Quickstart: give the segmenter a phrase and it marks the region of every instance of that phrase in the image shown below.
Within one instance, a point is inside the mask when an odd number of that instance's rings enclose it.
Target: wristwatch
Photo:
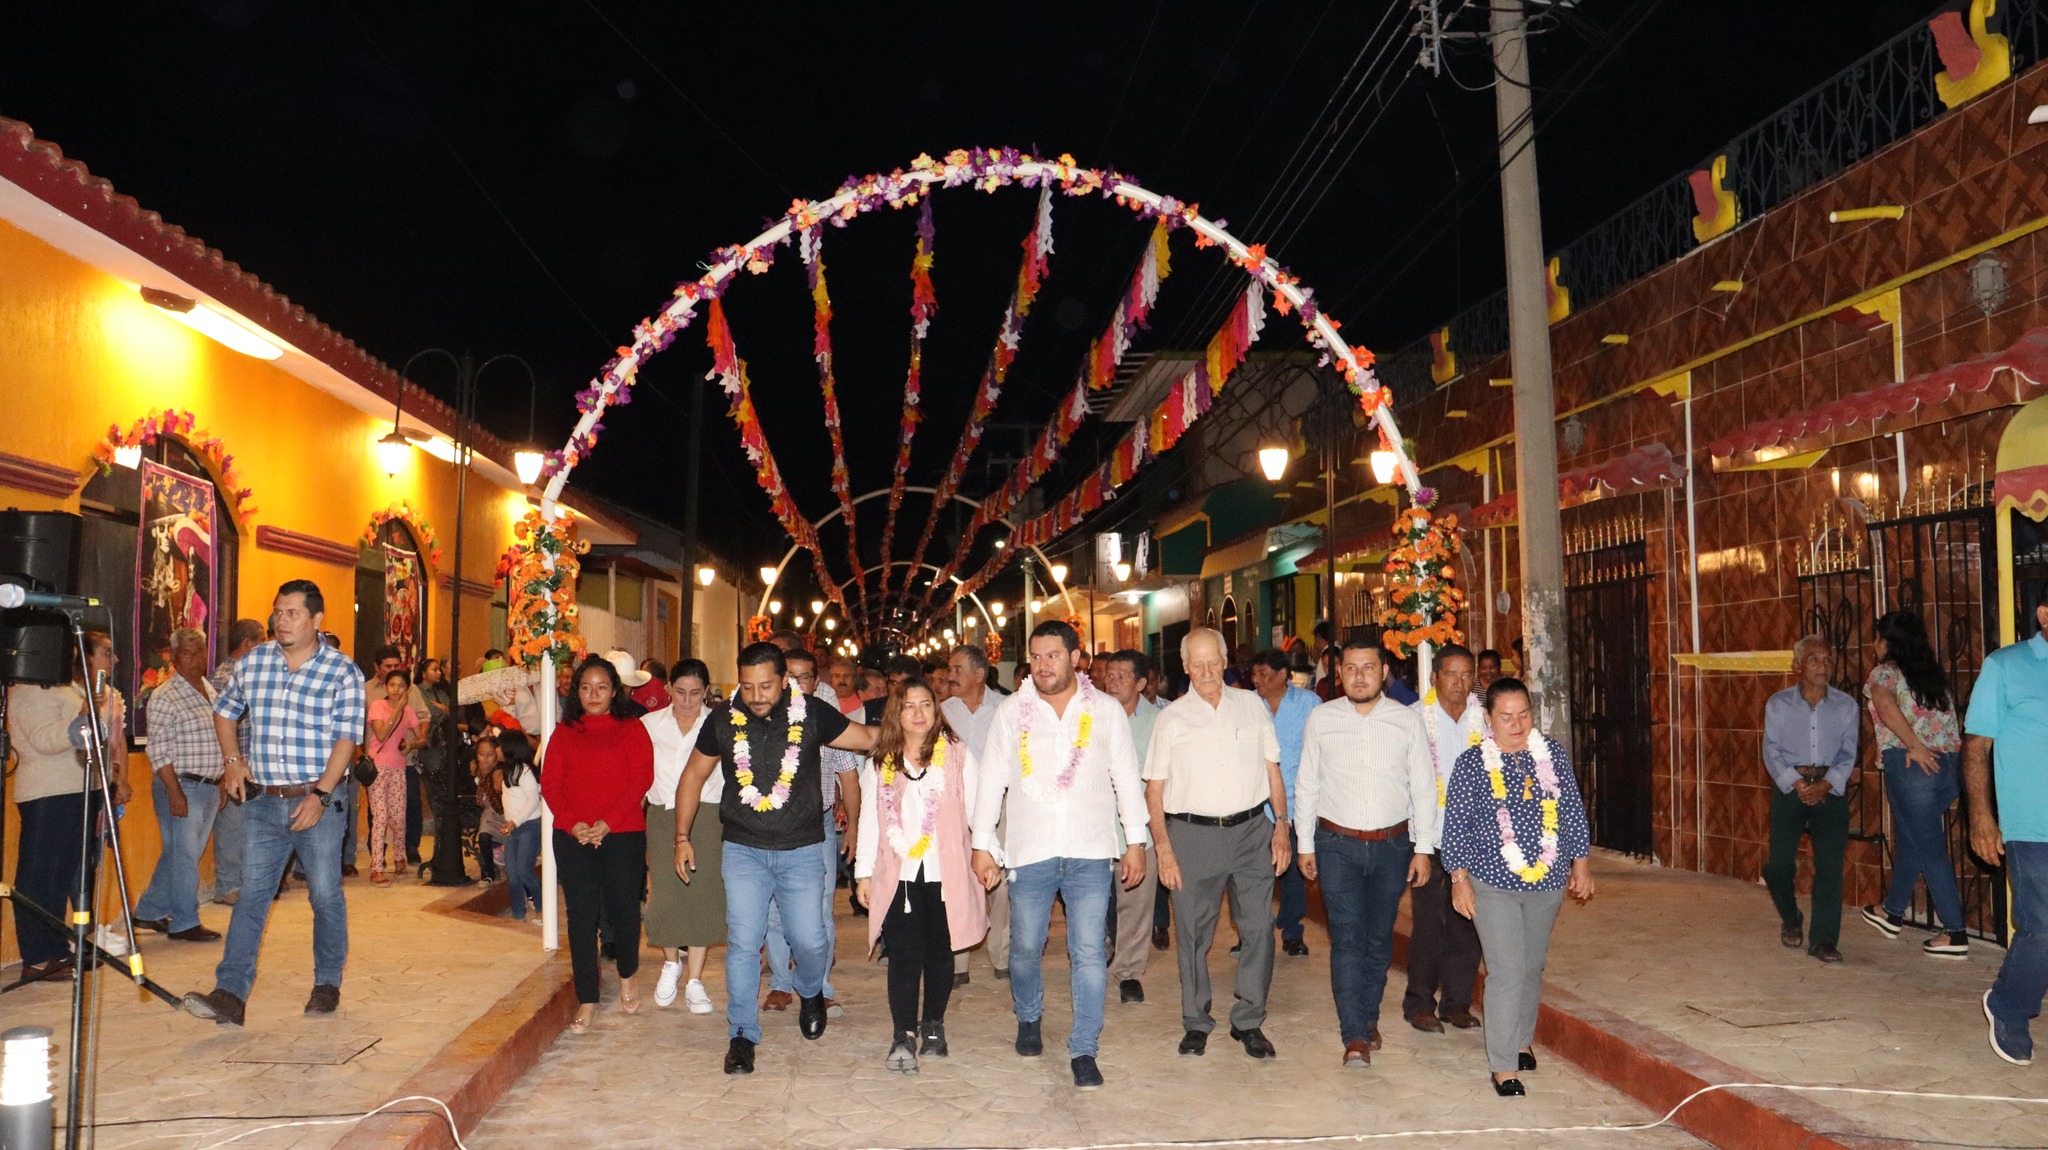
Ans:
[[[319,796],[323,804],[331,800],[332,796],[332,791],[322,791],[316,786],[308,786],[309,793]]]

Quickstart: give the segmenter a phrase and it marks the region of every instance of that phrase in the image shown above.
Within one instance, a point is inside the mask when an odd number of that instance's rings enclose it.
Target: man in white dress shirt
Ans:
[[[1431,869],[1427,883],[1410,891],[1412,931],[1407,954],[1408,979],[1403,1004],[1403,1016],[1416,1030],[1441,1034],[1446,1023],[1463,1030],[1482,1025],[1470,1010],[1481,954],[1475,923],[1452,910],[1449,876],[1439,867]],[[1487,733],[1483,700],[1472,691],[1476,663],[1467,647],[1448,643],[1436,651],[1429,691],[1413,707],[1429,732],[1439,811],[1456,761],[1468,748],[1478,745]]]
[[[1041,966],[1055,896],[1065,900],[1073,1018],[1068,1047],[1075,1086],[1086,1090],[1104,1082],[1096,1061],[1106,993],[1106,920],[1116,878],[1117,828],[1122,825],[1128,845],[1121,858],[1122,884],[1134,887],[1143,877],[1147,833],[1144,800],[1128,723],[1118,702],[1077,673],[1078,633],[1063,621],[1051,620],[1034,627],[1028,641],[1031,678],[999,706],[987,740],[972,827],[973,866],[984,887],[992,888],[1007,867],[1011,894],[1011,985],[1018,1028],[1015,1050],[1025,1058],[1042,1054],[1043,979]],[[999,839],[998,819],[1006,822]]]
[[[1221,633],[1198,627],[1182,639],[1181,654],[1192,689],[1158,714],[1142,768],[1161,884],[1172,892],[1184,1031],[1179,1053],[1201,1056],[1214,1025],[1207,959],[1226,888],[1240,939],[1229,1034],[1254,1058],[1272,1058],[1276,1049],[1262,1032],[1274,958],[1273,881],[1294,856],[1287,823],[1287,792],[1279,767],[1281,753],[1271,714],[1253,692],[1224,686],[1227,650]]]
[[[1331,981],[1338,1012],[1344,1067],[1369,1067],[1372,1050],[1382,1043],[1377,1021],[1392,953],[1392,935],[1403,887],[1421,887],[1429,878],[1440,822],[1428,734],[1421,716],[1381,692],[1392,671],[1388,653],[1368,640],[1351,640],[1342,647],[1338,671],[1345,695],[1310,712],[1295,793],[1301,869],[1307,878],[1320,884],[1331,940]]]
[[[940,710],[951,727],[970,749],[978,765],[983,762],[988,732],[995,718],[999,698],[988,690],[989,661],[983,648],[972,644],[954,648],[947,657],[953,693],[940,703]],[[1008,883],[1000,880],[988,894],[989,929],[986,938],[987,953],[998,980],[1007,978],[1010,947]],[[970,983],[966,950],[955,953],[955,988]]]

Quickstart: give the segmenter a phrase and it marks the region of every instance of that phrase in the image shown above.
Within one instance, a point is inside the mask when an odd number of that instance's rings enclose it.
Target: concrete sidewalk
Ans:
[[[244,1030],[227,1029],[169,1008],[112,969],[98,975],[98,1038],[92,1120],[101,1150],[164,1145],[204,1146],[266,1124],[259,1121],[177,1120],[185,1116],[245,1116],[363,1112],[392,1098],[463,1030],[550,962],[539,946],[539,929],[451,909],[452,903],[483,891],[422,886],[405,879],[386,889],[353,878],[346,882],[351,937],[339,1011],[331,1018],[306,1018],[302,1009],[312,982],[311,911],[301,884],[274,904]],[[0,997],[0,1026],[47,1025],[57,1033],[56,1106],[61,1122],[71,983],[34,984]],[[223,943],[191,944],[143,933],[141,943],[150,977],[174,993],[209,990]],[[272,1131],[235,1142],[237,1148],[333,1147],[352,1127],[332,1124]],[[203,906],[204,924],[225,932],[230,908]]]
[[[1635,1047],[1679,1061],[1724,1062],[1704,1079],[2030,1097],[2048,1096],[2048,1070],[2012,1067],[1990,1053],[1979,998],[1995,977],[2003,950],[1974,940],[1968,962],[1928,958],[1918,948],[1926,934],[1912,929],[1889,941],[1846,907],[1840,948],[1846,961],[1829,966],[1778,943],[1779,922],[1762,885],[1602,858],[1596,861],[1599,895],[1585,908],[1567,902],[1553,939],[1546,976],[1546,1004],[1590,1018],[1597,1013],[1643,1028],[1627,1035]],[[2048,1107],[1935,1099],[1750,1091],[1744,1095],[1780,1113],[1804,1112],[1807,1127],[1851,1146],[1863,1139],[1927,1139],[1995,1146],[2038,1144],[2048,1129]],[[2036,1038],[2048,1038],[2048,1028],[2036,1021]],[[1596,1019],[1611,1032],[1629,1028]]]

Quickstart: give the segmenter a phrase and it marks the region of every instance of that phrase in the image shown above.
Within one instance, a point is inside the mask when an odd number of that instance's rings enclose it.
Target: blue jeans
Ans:
[[[1065,900],[1068,952],[1072,978],[1072,1030],[1067,1046],[1070,1057],[1095,1056],[1103,1023],[1107,979],[1106,924],[1113,883],[1112,860],[1053,858],[1012,870],[1009,875],[1011,919],[1010,974],[1015,1016],[1022,1022],[1040,1021],[1044,1006],[1043,953],[1047,943],[1054,897]]]
[[[2048,990],[2048,842],[2005,841],[2005,862],[2010,888],[2010,909],[2014,929],[2005,960],[1990,993],[1989,1009],[1996,1018],[2025,1027],[2028,1021],[2039,1014]]]
[[[1905,748],[1887,748],[1881,754],[1886,793],[1892,809],[1893,833],[1896,848],[1893,870],[1884,907],[1886,913],[1903,915],[1910,909],[1915,886],[1923,876],[1936,917],[1946,931],[1959,932],[1965,929],[1961,901],[1944,823],[1944,813],[1955,803],[1959,792],[1960,756],[1956,751],[1936,754],[1939,771],[1931,776],[1907,761]]]
[[[505,843],[505,868],[510,898],[511,918],[524,922],[528,900],[538,913],[541,900],[540,881],[535,869],[539,858],[541,820],[537,814],[512,829]]]
[[[1306,880],[1299,868],[1299,836],[1290,827],[1290,838],[1295,854],[1290,860],[1288,868],[1274,881],[1280,895],[1275,923],[1282,940],[1301,940],[1304,935],[1304,919],[1307,913],[1307,895]]]
[[[829,807],[825,814],[825,840],[818,847],[826,869],[827,879],[823,891],[822,908],[827,949],[826,971],[822,993],[829,998],[837,998],[829,977],[836,949],[836,923],[833,913],[833,900],[839,861],[839,833]],[[766,945],[768,957],[770,990],[794,993],[793,960],[778,906],[770,904]]]
[[[214,881],[213,896],[216,900],[238,893],[241,887],[244,843],[242,810],[239,805],[219,802],[216,791],[216,809],[213,828]]]
[[[1318,828],[1314,834],[1319,883],[1325,906],[1330,937],[1331,984],[1338,1015],[1341,1040],[1346,1043],[1365,1039],[1378,1022],[1392,954],[1393,928],[1414,850],[1407,833],[1381,841],[1365,842]]]
[[[179,778],[176,782],[186,798],[187,814],[182,818],[171,815],[168,788],[160,775],[153,775],[152,788],[154,805],[162,840],[162,851],[149,883],[133,910],[137,919],[169,920],[169,931],[176,932],[199,926],[198,903],[198,862],[212,829],[220,794],[216,784]]]
[[[819,848],[807,847],[782,851],[761,849],[725,842],[720,872],[726,890],[727,950],[725,967],[727,987],[729,1036],[760,1042],[759,1009],[760,961],[771,907],[779,908],[794,954],[794,992],[801,997],[821,996],[830,952],[821,913],[831,892],[830,875]]]
[[[314,985],[339,986],[348,948],[347,910],[340,874],[342,841],[347,815],[330,804],[312,827],[296,832],[290,826],[293,810],[302,800],[252,794],[242,805],[244,836],[244,879],[251,896],[236,903],[215,978],[216,986],[246,1000],[255,979],[259,952],[276,890],[288,859],[295,851],[304,869],[313,916]]]
[[[341,863],[354,866],[358,853],[358,828],[359,814],[357,802],[357,787],[351,774],[346,772],[333,790],[333,801],[340,805],[345,827],[341,842],[339,855]],[[306,870],[303,858],[295,869],[304,878]]]

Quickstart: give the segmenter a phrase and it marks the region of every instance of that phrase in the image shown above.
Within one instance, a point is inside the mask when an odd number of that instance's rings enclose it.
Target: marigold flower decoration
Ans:
[[[1410,656],[1424,641],[1436,645],[1464,641],[1457,621],[1464,604],[1464,594],[1456,583],[1456,566],[1459,550],[1455,514],[1436,519],[1425,506],[1409,507],[1398,516],[1393,533],[1400,542],[1390,552],[1383,567],[1392,585],[1387,606],[1379,611],[1378,620],[1383,629],[1382,642],[1398,656]]]
[[[422,551],[432,566],[439,567],[442,562],[442,553],[437,536],[431,524],[407,503],[401,502],[374,512],[360,540],[361,547],[372,550],[378,546],[382,530],[389,521],[398,520],[407,524],[415,535]]]
[[[573,521],[559,525],[548,523],[537,511],[529,512],[515,529],[517,555],[509,575],[509,657],[526,666],[537,666],[545,655],[552,658],[557,666],[573,664],[585,651],[585,641],[578,631],[578,609],[574,592],[580,569],[580,556],[588,551],[589,543],[576,539]]]
[[[748,643],[766,642],[774,629],[773,622],[769,616],[756,614],[749,618],[746,629]]]
[[[238,522],[247,524],[256,513],[252,490],[240,485],[233,455],[227,452],[223,441],[197,425],[197,418],[191,411],[182,409],[153,410],[124,430],[117,425],[110,426],[105,437],[94,446],[91,458],[102,476],[111,472],[119,448],[152,445],[165,436],[182,441],[208,468]]]

